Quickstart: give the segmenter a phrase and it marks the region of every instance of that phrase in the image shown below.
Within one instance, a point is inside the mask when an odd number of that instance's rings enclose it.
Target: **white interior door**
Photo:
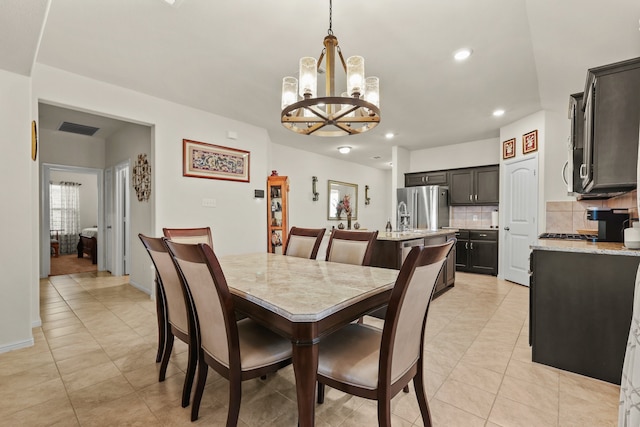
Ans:
[[[115,170],[114,201],[115,201],[115,216],[113,220],[113,228],[114,260],[113,264],[114,268],[112,272],[115,275],[124,275],[129,274],[130,259],[129,226],[129,178],[129,161],[116,165]]]
[[[537,239],[538,191],[537,155],[526,159],[506,163],[503,182],[504,186],[502,209],[504,210],[503,219],[503,271],[504,279],[529,287],[529,267],[530,245]]]
[[[105,184],[104,182],[105,194],[104,204],[105,208],[105,230],[104,234],[105,238],[105,269],[113,273],[114,271],[113,258],[113,252],[114,248],[113,243],[113,219],[115,215],[113,199],[113,168],[109,168],[105,170]]]

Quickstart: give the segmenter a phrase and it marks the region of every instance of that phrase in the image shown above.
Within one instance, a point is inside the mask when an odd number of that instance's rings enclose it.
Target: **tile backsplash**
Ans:
[[[498,210],[498,205],[485,205],[481,206],[454,206],[450,207],[450,226],[458,228],[489,228],[491,225],[491,213]]]
[[[548,201],[546,204],[546,232],[557,233],[578,233],[584,230],[598,230],[598,221],[591,221],[586,219],[586,211],[588,207],[596,207],[625,208],[629,209],[631,218],[638,218],[637,199],[637,190],[635,190],[620,196],[606,200],[557,201]]]

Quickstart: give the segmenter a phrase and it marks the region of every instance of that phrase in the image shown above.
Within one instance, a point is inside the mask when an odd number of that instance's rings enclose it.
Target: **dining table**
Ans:
[[[398,274],[398,270],[338,263],[269,253],[254,253],[222,256],[219,260],[237,310],[279,334],[292,341],[292,362],[295,376],[299,427],[312,427],[315,422],[315,407],[316,373],[318,365],[318,344],[322,338],[371,311],[387,304]]]

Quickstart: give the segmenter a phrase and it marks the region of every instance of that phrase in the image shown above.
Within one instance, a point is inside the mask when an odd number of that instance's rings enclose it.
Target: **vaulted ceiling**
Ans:
[[[388,1],[378,0],[333,0],[333,28],[345,57],[358,54],[366,58],[366,74],[380,77],[382,124],[366,134],[336,138],[301,136],[288,131],[279,123],[281,77],[297,74],[298,59],[303,56],[319,56],[329,24],[329,0],[179,0],[173,7],[161,0],[45,0],[1,0],[0,5],[0,68],[28,76],[37,62],[265,128],[273,142],[339,158],[336,148],[344,144],[354,147],[347,159],[375,167],[386,167],[391,158],[391,145],[398,145],[411,150],[497,137],[500,127],[541,109],[565,111],[570,93],[582,91],[587,68],[640,56],[639,0],[453,0],[449,1],[421,0]],[[463,46],[473,49],[473,55],[463,63],[455,62],[451,54]],[[504,117],[491,116],[497,107],[506,110]],[[397,134],[393,140],[384,139],[386,131]]]

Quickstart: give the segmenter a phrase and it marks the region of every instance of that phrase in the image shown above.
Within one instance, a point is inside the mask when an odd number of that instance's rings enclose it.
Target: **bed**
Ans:
[[[93,264],[97,264],[97,247],[98,227],[91,227],[82,229],[79,235],[80,238],[77,247],[77,252],[78,258],[83,258],[85,254],[89,256]]]

